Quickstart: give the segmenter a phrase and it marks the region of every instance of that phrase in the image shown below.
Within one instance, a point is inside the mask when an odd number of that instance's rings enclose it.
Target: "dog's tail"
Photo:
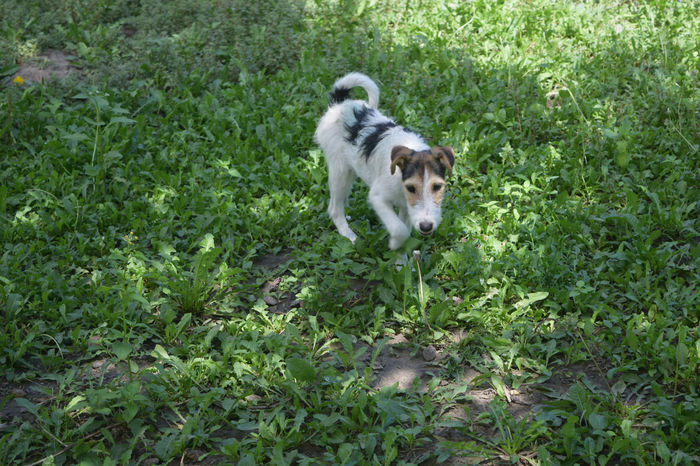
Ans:
[[[368,103],[370,107],[377,108],[379,99],[379,90],[376,84],[367,76],[361,73],[353,72],[337,80],[332,87],[330,93],[330,106],[341,103],[349,98],[350,89],[354,87],[361,87],[368,93]]]

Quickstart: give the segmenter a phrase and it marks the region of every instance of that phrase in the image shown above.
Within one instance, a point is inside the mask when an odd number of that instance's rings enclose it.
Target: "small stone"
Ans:
[[[249,404],[255,405],[262,400],[262,399],[263,398],[258,395],[254,394],[250,394],[244,398]]]
[[[424,360],[426,361],[430,361],[434,360],[437,356],[437,352],[434,346],[433,345],[429,345],[423,349],[422,355]]]
[[[274,306],[278,304],[279,301],[275,298],[272,296],[268,295],[263,297],[263,301],[270,306]]]

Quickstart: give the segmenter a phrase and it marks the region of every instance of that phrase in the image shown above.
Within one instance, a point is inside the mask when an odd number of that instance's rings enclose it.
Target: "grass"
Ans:
[[[698,266],[700,235],[699,12],[694,2],[352,1],[262,2],[179,0],[174,2],[77,0],[59,2],[9,0],[0,19],[0,372],[0,464],[300,463],[351,464],[431,463],[457,460],[533,464],[693,464],[700,461],[699,325]],[[412,266],[397,271],[382,228],[356,185],[349,212],[360,238],[354,246],[337,234],[326,216],[325,164],[311,138],[333,80],[351,70],[366,72],[381,84],[381,107],[399,121],[456,150],[457,160],[439,231],[428,240],[412,239],[407,249],[421,249],[421,280]],[[375,386],[389,353],[411,350],[415,362],[430,344],[440,354],[422,390]],[[16,84],[11,77],[42,50],[66,50],[79,70],[64,81]],[[392,344],[398,334],[409,343]]]

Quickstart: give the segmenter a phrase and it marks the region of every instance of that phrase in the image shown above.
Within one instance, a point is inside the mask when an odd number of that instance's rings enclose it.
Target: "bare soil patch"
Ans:
[[[12,79],[19,76],[26,81],[31,82],[44,82],[52,79],[65,79],[78,71],[70,62],[71,56],[62,51],[56,50],[47,50],[38,56],[31,59],[26,63],[20,65],[19,69],[12,77]]]
[[[395,385],[402,390],[408,390],[415,387],[421,394],[427,390],[427,385],[440,368],[438,359],[426,360],[421,349],[412,346],[403,334],[399,333],[391,338],[382,349],[372,367],[374,375],[372,385],[376,390]]]
[[[257,256],[253,261],[255,266],[269,270],[273,270],[293,260],[293,256],[289,250],[285,250],[278,254],[262,254]]]
[[[24,383],[14,383],[3,381],[0,382],[0,433],[10,424],[20,425],[23,420],[29,420],[32,416],[27,409],[15,401],[18,399],[25,399],[34,404],[42,404],[51,401],[57,387],[55,383],[40,382]]]

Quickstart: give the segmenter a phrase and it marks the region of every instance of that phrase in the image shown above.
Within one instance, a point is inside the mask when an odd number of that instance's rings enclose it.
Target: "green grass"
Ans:
[[[434,463],[464,455],[470,461],[535,464],[693,464],[700,461],[700,301],[698,293],[700,242],[700,9],[693,1],[614,2],[414,1],[263,2],[180,0],[174,2],[77,0],[59,2],[9,0],[3,6],[0,33],[0,464],[300,463],[345,464]],[[396,270],[386,237],[358,182],[348,210],[359,239],[354,246],[335,232],[326,214],[326,164],[311,138],[333,80],[350,71],[363,71],[380,83],[382,110],[437,142],[455,147],[457,160],[438,233],[408,246],[422,251],[423,306],[417,270]],[[425,391],[372,387],[382,344],[401,332],[419,360],[421,349],[433,344],[442,356]],[[50,48],[67,51],[80,72],[61,82],[13,84],[11,78],[21,64]],[[273,313],[260,288],[273,278],[280,283],[272,293],[286,308]],[[275,270],[260,264],[261,256],[291,258]]]

